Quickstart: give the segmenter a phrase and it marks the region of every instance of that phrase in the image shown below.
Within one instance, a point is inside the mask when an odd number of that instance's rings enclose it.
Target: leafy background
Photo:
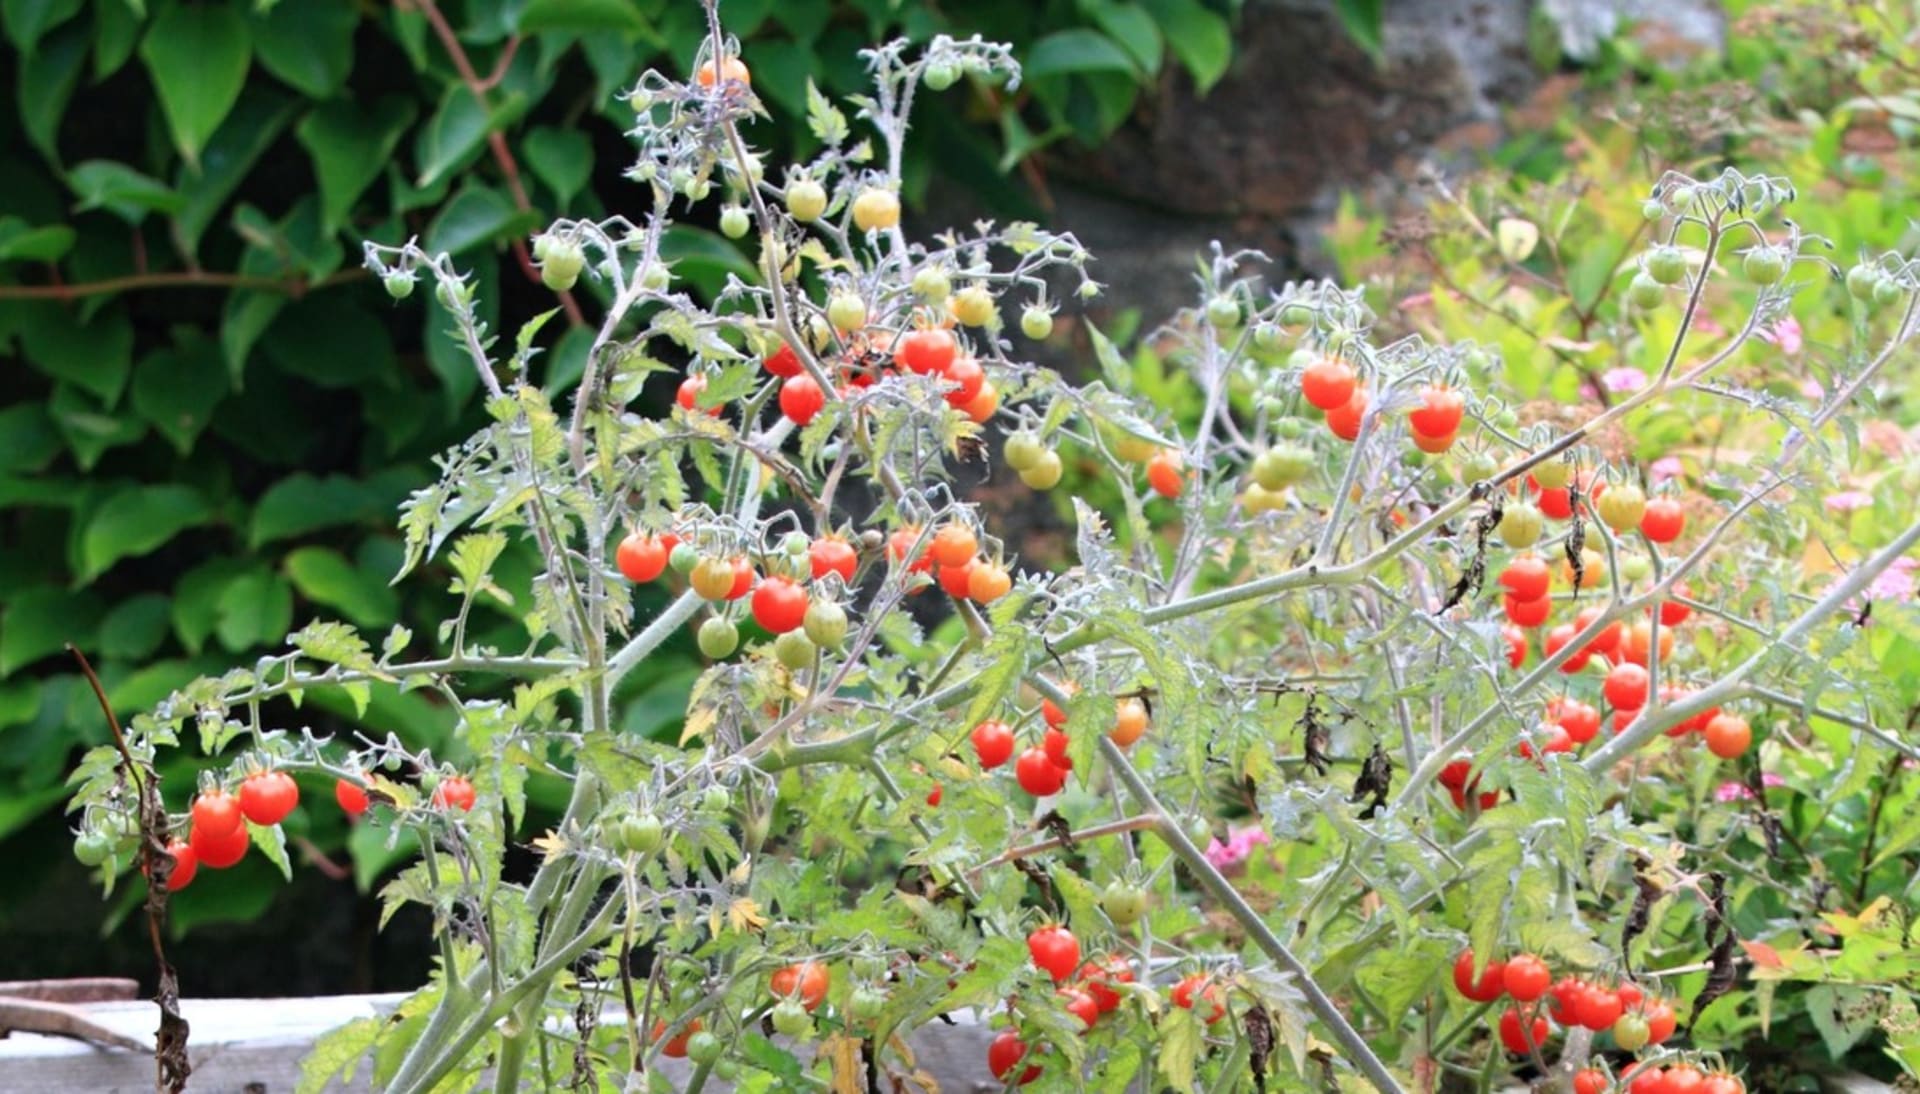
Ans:
[[[476,382],[431,308],[396,308],[357,266],[360,240],[420,237],[475,271],[487,320],[497,329],[545,308],[519,240],[556,214],[594,216],[625,207],[628,112],[616,95],[649,66],[685,63],[703,32],[699,5],[680,0],[406,0],[392,5],[144,0],[3,0],[0,84],[15,92],[0,122],[0,355],[10,359],[0,438],[0,838],[13,873],[0,904],[0,978],[143,969],[130,931],[96,942],[131,906],[125,890],[104,908],[71,859],[59,805],[70,757],[108,732],[63,644],[87,650],[124,718],[196,675],[276,649],[291,626],[319,613],[380,631],[397,622],[425,629],[445,613],[432,579],[389,588],[400,555],[392,515],[407,490],[433,476],[432,456],[474,428]],[[1014,43],[1029,76],[1020,94],[962,83],[923,114],[907,176],[915,200],[936,169],[989,210],[1031,215],[1035,204],[1012,167],[1052,144],[1096,144],[1174,73],[1203,91],[1226,73],[1239,0],[982,0],[950,5],[892,0],[727,0],[724,11],[774,118],[759,133],[776,159],[808,151],[802,112],[807,79],[838,95],[860,87],[859,48],[896,35],[981,34]],[[332,810],[301,810],[290,832],[303,868],[285,885],[257,858],[205,880],[176,900],[176,931],[222,921],[179,955],[188,992],[255,992],[413,986],[428,952],[413,922],[377,938],[368,888],[394,854],[354,835]],[[417,746],[444,740],[452,717],[427,694],[384,692],[365,711],[309,707],[288,716],[326,732],[398,733]],[[660,732],[681,709],[696,663],[686,642],[637,671],[622,697],[627,729]],[[696,284],[741,261],[730,242],[698,224],[677,230],[671,251]],[[1363,47],[1379,49],[1379,4],[1342,0],[1338,16]],[[560,340],[551,372],[562,383],[588,344],[584,330]],[[499,612],[490,641],[513,646],[515,615]],[[182,808],[194,772],[165,772]],[[498,570],[524,588],[530,557]]]

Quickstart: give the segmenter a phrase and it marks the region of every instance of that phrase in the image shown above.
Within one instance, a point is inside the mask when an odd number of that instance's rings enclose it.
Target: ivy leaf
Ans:
[[[537,224],[537,215],[530,210],[521,212],[498,190],[470,180],[444,206],[426,231],[425,246],[429,252],[443,252],[453,255],[527,231]]]
[[[1231,56],[1232,42],[1231,30],[1225,18],[1204,6],[1199,0],[1143,0],[1166,38],[1168,46],[1193,78],[1198,90],[1204,95],[1225,73]]]
[[[209,341],[195,340],[176,347],[160,350],[143,359],[136,370],[131,392],[131,407],[167,438],[182,457],[189,455],[199,434],[208,426],[215,407],[227,391],[227,376],[218,349]]]
[[[553,192],[559,204],[564,207],[587,186],[592,171],[592,146],[587,134],[577,129],[558,129],[547,126],[533,128],[521,141],[529,169]]]
[[[72,308],[48,301],[30,310],[32,317],[20,334],[26,359],[40,371],[90,393],[111,409],[118,402],[131,370],[134,335],[132,324],[122,306],[113,305],[84,322]]]
[[[321,200],[322,223],[329,232],[338,230],[365,189],[379,176],[399,141],[418,113],[414,101],[390,95],[381,99],[366,113],[355,102],[344,100],[325,103],[310,111],[295,128],[295,136],[311,158]]]
[[[56,143],[59,128],[85,60],[89,38],[86,26],[77,24],[63,28],[48,40],[41,49],[27,52],[19,60],[18,94],[20,119],[29,141],[50,162],[58,164],[60,158]]]
[[[293,3],[278,4],[253,26],[254,51],[264,69],[313,100],[327,100],[343,86],[353,64],[353,35],[360,18],[357,5],[342,3]]]
[[[225,649],[235,653],[276,642],[287,633],[292,617],[292,593],[286,582],[263,567],[248,572],[227,583],[218,596],[214,632]]]
[[[76,236],[74,230],[66,225],[48,225],[32,227],[18,217],[0,215],[0,262],[13,261],[56,262],[73,247]]]
[[[213,3],[168,5],[155,17],[139,50],[149,70],[174,142],[188,163],[197,167],[207,141],[234,107],[244,86],[251,55],[250,33],[245,18],[234,5]]]
[[[25,590],[11,596],[0,616],[0,677],[58,651],[69,641],[83,648],[93,646],[94,632],[102,613],[100,600],[89,590],[72,591],[50,586],[43,586]]]
[[[585,34],[599,34],[603,32],[624,32],[651,33],[651,26],[632,0],[528,0],[519,17],[519,32],[524,35],[546,32],[577,32]]]
[[[1023,75],[1030,80],[1053,76],[1099,73],[1137,74],[1135,63],[1126,51],[1105,35],[1083,26],[1051,32],[1033,43],[1023,64]]]
[[[297,109],[297,101],[270,88],[249,94],[217,130],[205,148],[198,171],[183,166],[176,176],[176,185],[184,200],[176,219],[186,252],[196,252],[201,238],[214,217],[266,149],[273,143]]]
[[[285,558],[283,565],[296,590],[306,599],[336,610],[356,624],[365,627],[388,626],[399,613],[398,595],[380,578],[357,567],[339,552],[327,547],[313,545],[297,549]]]
[[[162,545],[183,530],[209,522],[215,512],[197,488],[177,484],[158,484],[128,488],[108,499],[92,514],[80,538],[80,579],[90,581],[122,559],[146,554]]]

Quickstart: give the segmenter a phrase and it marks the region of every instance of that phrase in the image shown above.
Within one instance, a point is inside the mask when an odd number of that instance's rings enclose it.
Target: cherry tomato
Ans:
[[[1121,994],[1113,989],[1112,985],[1134,982],[1134,976],[1130,965],[1120,955],[1112,954],[1104,958],[1090,959],[1080,972],[1083,989],[1092,997],[1099,1013],[1108,1013],[1117,1009],[1123,1001]]]
[[[1503,610],[1508,620],[1517,626],[1529,628],[1536,627],[1546,622],[1551,613],[1552,601],[1548,596],[1533,600],[1519,600],[1510,594],[1502,596]]]
[[[913,526],[904,526],[890,533],[887,543],[887,554],[890,560],[898,562],[908,559],[920,537],[920,528]],[[933,560],[930,554],[922,551],[907,562],[906,569],[910,572],[926,572],[933,566]]]
[[[1644,493],[1638,486],[1630,483],[1622,483],[1601,491],[1597,482],[1594,488],[1595,508],[1602,522],[1616,533],[1624,533],[1639,526],[1645,514],[1647,503]]]
[[[708,378],[703,374],[694,374],[686,377],[679,386],[676,393],[676,402],[682,409],[693,413],[697,408],[697,400],[700,394],[708,385]],[[720,415],[721,409],[718,405],[706,409],[705,414],[716,417]]]
[[[1563,1026],[1578,1025],[1577,1012],[1580,1001],[1589,989],[1586,983],[1577,977],[1567,976],[1554,984],[1549,991],[1549,1014],[1554,1022]]]
[[[1027,944],[1032,964],[1048,973],[1056,983],[1064,981],[1080,966],[1081,952],[1077,938],[1065,927],[1050,924],[1037,928],[1028,935]]]
[[[1146,474],[1149,485],[1154,491],[1167,498],[1178,498],[1184,489],[1185,477],[1182,458],[1176,450],[1162,449],[1151,457],[1147,465]]]
[[[463,776],[455,775],[441,780],[434,789],[431,800],[435,807],[443,810],[451,808],[456,808],[464,812],[471,811],[477,801],[477,793],[471,782]]]
[[[1615,620],[1602,627],[1587,644],[1587,650],[1604,655],[1609,655],[1618,648],[1621,632],[1621,623]],[[1577,615],[1575,622],[1577,631],[1584,631],[1603,614],[1603,609],[1598,606],[1592,606],[1582,609]]]
[[[635,531],[625,536],[616,548],[616,566],[626,579],[637,584],[653,581],[665,571],[670,551],[661,538]]]
[[[1143,701],[1136,697],[1127,697],[1117,701],[1114,726],[1109,732],[1109,737],[1122,748],[1128,747],[1135,742],[1147,731],[1150,717]]]
[[[294,780],[283,771],[273,770],[250,775],[241,784],[239,795],[239,806],[247,820],[262,826],[271,826],[279,823],[296,808],[299,800],[299,789]]]
[[[1042,747],[1030,747],[1020,753],[1015,765],[1016,780],[1024,791],[1036,797],[1043,797],[1058,793],[1065,787],[1068,773],[1053,762]]]
[[[1431,438],[1451,437],[1459,427],[1464,414],[1464,398],[1461,393],[1442,384],[1429,384],[1420,391],[1421,405],[1408,413],[1409,425],[1417,435]]]
[[[237,864],[244,856],[250,845],[250,833],[246,825],[240,825],[232,831],[217,835],[203,832],[196,827],[190,827],[188,842],[197,863],[212,869],[225,869]]]
[[[754,570],[746,558],[742,556],[732,560],[732,583],[724,599],[730,601],[738,600],[747,595],[754,587]]]
[[[1006,569],[995,563],[982,561],[973,565],[969,571],[967,595],[977,603],[990,603],[1005,595],[1011,588],[1012,580]]]
[[[1673,1036],[1677,1028],[1677,1018],[1671,1006],[1664,1002],[1656,1001],[1646,1006],[1645,1011],[1648,1023],[1650,1044],[1660,1045]]]
[[[830,973],[825,965],[811,960],[785,966],[772,974],[769,983],[772,994],[778,999],[797,998],[808,1012],[814,1011],[824,1001],[830,986]]]
[[[1736,1076],[1728,1073],[1712,1073],[1707,1075],[1697,1089],[1697,1094],[1747,1094],[1744,1082]]]
[[[1072,761],[1068,753],[1070,742],[1069,736],[1061,730],[1049,727],[1043,735],[1042,748],[1049,760],[1064,771],[1072,771]]]
[[[853,583],[858,564],[858,552],[848,541],[838,536],[828,535],[814,541],[809,548],[809,560],[812,579],[818,581],[830,573],[838,574],[843,581],[850,585]]]
[[[193,880],[197,871],[198,861],[190,843],[176,838],[169,841],[166,852],[173,862],[165,888],[172,893],[188,886]]]
[[[976,534],[963,523],[953,520],[937,530],[929,546],[929,551],[936,563],[942,566],[963,567],[975,561],[979,548]]]
[[[1680,502],[1670,497],[1657,497],[1647,501],[1639,526],[1641,532],[1651,541],[1662,544],[1673,542],[1682,534],[1685,526],[1685,511]]]
[[[1706,724],[1703,734],[1709,751],[1723,759],[1734,759],[1744,754],[1751,745],[1752,735],[1748,721],[1733,714],[1721,713]]]
[[[702,1021],[696,1018],[687,1023],[680,1033],[662,1045],[661,1054],[666,1057],[678,1059],[686,1057],[690,1038],[702,1030]],[[670,1024],[667,1020],[662,1019],[655,1022],[651,1032],[652,1040],[657,1043],[665,1036]]]
[[[1542,487],[1537,495],[1536,504],[1539,511],[1546,516],[1558,520],[1568,520],[1573,514],[1570,490],[1564,487],[1556,488]]]
[[[1705,1075],[1697,1068],[1690,1064],[1682,1063],[1667,1069],[1665,1088],[1667,1094],[1698,1094],[1705,1081]]]
[[[1350,442],[1357,440],[1368,404],[1368,397],[1364,390],[1355,389],[1348,401],[1326,412],[1326,422],[1331,432],[1342,440]]]
[[[1667,1094],[1665,1069],[1655,1066],[1638,1067],[1633,1071],[1627,1088],[1630,1094]]]
[[[1411,434],[1415,447],[1421,452],[1430,455],[1437,455],[1447,452],[1453,445],[1457,438],[1457,433],[1447,433],[1433,438],[1416,430]]]
[[[1039,1077],[1042,1069],[1035,1065],[1028,1065],[1016,1080],[1009,1078],[1027,1053],[1028,1047],[1015,1030],[1007,1029],[1000,1032],[988,1046],[987,1061],[989,1069],[996,1079],[1016,1085],[1027,1085]]]
[[[750,84],[750,70],[739,58],[728,55],[717,69],[713,61],[709,60],[702,64],[696,74],[696,82],[702,87],[711,87],[717,82]]]
[[[224,790],[217,787],[196,796],[191,808],[191,825],[193,830],[215,838],[226,836],[241,827],[243,818],[239,801]]]
[[[1600,727],[1601,717],[1599,711],[1591,705],[1578,700],[1567,699],[1561,701],[1557,715],[1558,722],[1575,744],[1584,744],[1597,736]]]
[[[936,579],[941,588],[956,599],[964,599],[970,596],[972,564],[956,566],[941,566],[936,569]]]
[[[1550,1024],[1544,1016],[1534,1016],[1530,1022],[1526,1022],[1517,1008],[1510,1008],[1501,1015],[1499,1022],[1499,1035],[1502,1043],[1508,1052],[1518,1056],[1527,1056],[1544,1044],[1550,1034]]]
[[[970,737],[980,763],[984,769],[993,769],[1003,764],[1012,757],[1015,746],[1013,733],[1006,723],[994,720],[980,722],[971,732]]]
[[[893,356],[896,364],[916,374],[929,375],[943,374],[956,359],[960,349],[958,339],[951,330],[941,327],[930,327],[910,331],[901,338]]]
[[[1617,651],[1619,659],[1644,667],[1648,664],[1654,641],[1652,623],[1647,620],[1635,620],[1625,625],[1621,633],[1621,641]],[[1671,627],[1661,627],[1658,642],[1661,661],[1665,663],[1671,660],[1675,634]]]
[[[1606,1094],[1611,1085],[1605,1073],[1596,1069],[1587,1068],[1577,1072],[1573,1079],[1573,1094]]]
[[[785,379],[782,383],[778,398],[782,414],[797,425],[804,426],[810,423],[826,404],[826,395],[818,383],[809,375],[800,374]]]
[[[801,374],[803,366],[796,352],[788,345],[782,343],[778,349],[763,360],[763,366],[768,373],[779,378],[787,378]]]
[[[943,788],[941,784],[935,783],[926,797],[926,802],[929,807],[938,807],[943,799]]]
[[[971,400],[958,407],[972,422],[983,425],[992,419],[999,407],[1000,397],[997,389],[991,380],[983,380],[977,393]]]
[[[344,813],[351,817],[357,818],[365,813],[370,805],[370,799],[366,790],[357,784],[347,779],[338,779],[334,788],[336,801]]]
[[[1576,1017],[1580,1025],[1594,1032],[1609,1030],[1621,1016],[1623,1009],[1618,991],[1602,988],[1596,985],[1590,987],[1576,1007]]]
[[[1309,404],[1323,411],[1331,412],[1347,405],[1356,393],[1358,378],[1353,367],[1335,357],[1324,357],[1308,365],[1303,371],[1301,377],[1302,394]]]
[[[799,629],[804,623],[808,602],[807,592],[798,584],[787,578],[776,575],[763,579],[753,593],[750,607],[754,620],[764,629],[774,634],[783,634]]]
[[[1529,954],[1523,954],[1507,960],[1503,974],[1502,982],[1505,992],[1519,1002],[1530,1003],[1544,995],[1551,983],[1551,973],[1546,963],[1536,956]]]
[[[1551,569],[1546,562],[1537,556],[1526,554],[1515,558],[1501,573],[1497,581],[1515,598],[1522,601],[1538,600],[1548,595],[1551,585]]]
[[[1101,1010],[1097,1002],[1091,993],[1080,988],[1062,987],[1056,991],[1064,1001],[1064,1008],[1071,1014],[1081,1020],[1083,1032],[1090,1029],[1097,1023]]]
[[[944,379],[957,387],[943,395],[945,400],[950,406],[964,411],[982,392],[986,383],[984,367],[972,355],[957,357],[942,373]]]
[[[1520,668],[1525,662],[1529,648],[1525,631],[1519,627],[1511,624],[1502,625],[1501,635],[1507,647],[1507,660],[1511,668]]]
[[[734,583],[735,575],[733,563],[728,559],[716,556],[701,558],[691,573],[688,580],[694,592],[707,601],[721,601],[729,598]]]
[[[1206,974],[1195,973],[1184,977],[1174,985],[1170,992],[1170,1000],[1175,1006],[1194,1011],[1207,1024],[1213,1024],[1227,1015],[1220,985]],[[1196,995],[1201,1002],[1209,1004],[1205,1014],[1195,1009]]]
[[[1571,642],[1576,633],[1576,625],[1572,623],[1562,623],[1550,629],[1544,641],[1544,653],[1550,659]],[[1588,648],[1582,648],[1562,662],[1560,668],[1563,673],[1573,674],[1583,671],[1592,658]]]
[[[1453,967],[1453,983],[1459,994],[1472,1001],[1486,1003],[1497,999],[1505,992],[1504,981],[1505,964],[1500,961],[1490,961],[1477,980],[1473,977],[1474,953],[1470,948],[1459,953]]]
[[[1691,607],[1677,599],[1663,599],[1658,608],[1660,621],[1664,626],[1671,627],[1676,626],[1686,621],[1692,613]],[[1690,591],[1684,583],[1678,583],[1672,589],[1676,597],[1690,597]]]
[[[1648,697],[1650,678],[1646,669],[1630,662],[1624,662],[1613,667],[1608,673],[1603,684],[1602,690],[1608,704],[1618,710],[1637,710],[1643,707]]]

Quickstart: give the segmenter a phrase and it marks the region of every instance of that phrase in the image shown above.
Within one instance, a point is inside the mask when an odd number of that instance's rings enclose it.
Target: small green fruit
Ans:
[[[718,616],[707,619],[701,626],[697,634],[697,644],[703,655],[715,660],[723,659],[733,654],[739,646],[738,628],[729,620]]]
[[[402,271],[391,271],[384,277],[383,284],[390,297],[395,300],[402,300],[411,295],[415,284],[415,277],[410,273]]]
[[[664,843],[664,827],[659,818],[650,813],[619,817],[614,824],[612,834],[616,847],[622,851],[639,854],[651,854]]]
[[[844,642],[848,629],[848,619],[843,608],[832,600],[815,599],[810,604],[803,618],[803,629],[806,639],[823,649],[838,650]]]
[[[815,647],[812,641],[801,631],[789,631],[778,636],[773,643],[773,650],[776,660],[782,665],[792,671],[797,671],[807,668],[813,663]]]
[[[1063,464],[1057,452],[1048,449],[1028,468],[1019,472],[1019,476],[1023,483],[1030,488],[1038,490],[1048,490],[1058,484],[1063,474]]]
[[[1687,260],[1679,248],[1671,245],[1662,245],[1650,250],[1645,261],[1645,273],[1660,285],[1671,286],[1684,281],[1687,271]]]
[[[1022,315],[1021,326],[1023,334],[1030,339],[1038,341],[1048,338],[1052,332],[1054,324],[1052,313],[1041,305],[1035,304],[1026,308]]]
[[[786,194],[786,206],[789,213],[795,220],[804,223],[815,221],[825,212],[828,202],[828,195],[820,183],[809,178],[803,178],[789,184]]]
[[[927,266],[917,271],[911,281],[911,287],[914,294],[927,303],[934,304],[944,303],[951,294],[951,281],[949,275],[943,268],[936,266]]]
[[[739,239],[745,236],[750,228],[750,215],[746,209],[738,205],[731,204],[722,209],[719,223],[722,233],[729,239]]]
[[[928,64],[923,71],[923,80],[927,88],[935,92],[945,91],[956,83],[960,73],[957,65],[945,61]]]

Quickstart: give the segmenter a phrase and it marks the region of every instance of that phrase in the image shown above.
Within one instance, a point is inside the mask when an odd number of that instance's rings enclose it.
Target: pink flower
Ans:
[[[1264,845],[1270,843],[1270,836],[1262,827],[1255,825],[1243,827],[1230,827],[1228,841],[1222,844],[1217,837],[1211,840],[1204,853],[1209,862],[1218,868],[1224,868],[1246,861],[1255,846]]]
[[[1800,389],[1802,396],[1811,400],[1819,400],[1824,398],[1825,394],[1824,387],[1816,380],[1809,378],[1802,382]]]
[[[1703,314],[1697,316],[1693,324],[1694,329],[1701,335],[1709,337],[1718,336],[1726,334],[1726,329],[1707,316]]]
[[[1786,785],[1786,781],[1783,777],[1771,772],[1763,772],[1762,777],[1762,783],[1764,788],[1771,788],[1782,787]]]
[[[1626,393],[1639,390],[1646,385],[1647,379],[1643,371],[1627,366],[1607,370],[1601,377],[1601,384],[1610,393]]]
[[[1762,327],[1755,334],[1764,341],[1777,345],[1786,355],[1796,355],[1801,351],[1803,344],[1802,329],[1796,318],[1788,316],[1767,327]]]
[[[1836,513],[1846,513],[1871,505],[1873,500],[1869,493],[1859,490],[1845,490],[1826,496],[1824,503],[1827,509]]]
[[[1906,602],[1914,599],[1916,588],[1915,570],[1920,568],[1920,561],[1907,556],[1895,560],[1891,566],[1876,577],[1869,585],[1866,591],[1868,597],[1875,600],[1888,600]]]
[[[1665,456],[1656,460],[1649,468],[1650,479],[1655,485],[1678,478],[1683,474],[1683,466],[1681,460],[1675,456]]]
[[[1755,796],[1751,790],[1742,783],[1735,781],[1730,781],[1721,784],[1715,791],[1714,796],[1715,801],[1724,803],[1728,802],[1753,799]]]

